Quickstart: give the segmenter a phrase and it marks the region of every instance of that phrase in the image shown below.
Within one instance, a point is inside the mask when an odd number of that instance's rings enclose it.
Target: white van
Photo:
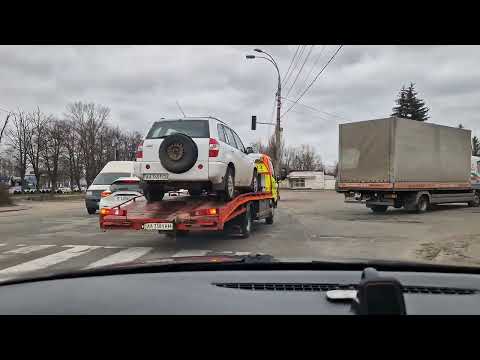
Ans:
[[[94,214],[99,208],[99,204],[101,197],[101,193],[110,190],[110,185],[117,179],[121,177],[130,177],[134,176],[134,171],[135,161],[109,161],[104,167],[91,184],[86,191],[85,202],[86,207],[89,214]]]

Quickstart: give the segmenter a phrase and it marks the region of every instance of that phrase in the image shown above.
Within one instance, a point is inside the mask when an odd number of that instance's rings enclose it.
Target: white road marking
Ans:
[[[252,253],[250,252],[235,252],[234,255],[239,256],[247,256]]]
[[[181,251],[176,253],[177,254],[172,255],[172,257],[183,257],[200,256],[204,256],[210,251],[208,250],[185,250]]]
[[[57,245],[32,245],[30,246],[20,247],[20,248],[4,252],[6,254],[14,253],[19,254],[27,254],[36,251],[56,246]]]
[[[125,262],[133,261],[150,252],[154,248],[148,247],[132,247],[123,250],[92,263],[85,268],[86,269],[102,266],[115,264]]]
[[[0,243],[0,246],[5,246],[7,244],[3,243]]]
[[[75,257],[85,254],[95,249],[100,248],[97,246],[75,246],[69,249],[29,261],[10,267],[0,270],[0,274],[1,280],[5,280],[3,276],[6,275],[16,275],[21,273],[39,270],[68,260]]]

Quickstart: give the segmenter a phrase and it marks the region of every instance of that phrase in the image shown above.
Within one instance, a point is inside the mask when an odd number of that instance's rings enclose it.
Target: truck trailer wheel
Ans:
[[[371,210],[375,213],[385,213],[387,210],[388,206],[386,205],[372,205]]]
[[[422,213],[426,212],[429,208],[430,204],[429,205],[429,200],[428,196],[424,195],[422,195],[418,200],[416,206],[416,210],[418,213]]]
[[[468,206],[473,207],[479,207],[480,205],[480,197],[479,193],[475,193],[474,198],[474,200],[470,202],[468,202]]]

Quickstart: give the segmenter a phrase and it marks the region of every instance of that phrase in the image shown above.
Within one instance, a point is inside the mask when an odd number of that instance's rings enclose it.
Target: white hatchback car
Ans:
[[[115,180],[110,186],[110,191],[103,191],[99,204],[99,209],[106,208],[110,208],[121,204],[135,197],[143,195],[140,186],[140,182],[139,178],[135,177],[122,177]]]
[[[245,148],[239,136],[227,124],[220,120],[212,117],[194,117],[196,118],[163,119],[154,123],[137,151],[136,175],[142,180],[145,197],[150,201],[161,201],[165,193],[172,190],[187,189],[191,195],[199,195],[204,190],[217,192],[227,201],[235,197],[235,189],[245,192],[257,192],[257,180],[255,162],[247,155],[254,151],[250,148]]]

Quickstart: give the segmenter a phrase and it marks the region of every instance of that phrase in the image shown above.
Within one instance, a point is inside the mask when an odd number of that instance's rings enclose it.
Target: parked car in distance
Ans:
[[[52,189],[51,191],[51,188],[42,188],[41,190],[40,188],[40,193],[51,193]]]
[[[21,186],[17,185],[18,186],[13,186],[9,187],[8,192],[9,190],[9,194],[20,194],[22,193],[22,189]]]
[[[98,210],[102,192],[110,190],[110,185],[117,179],[121,177],[130,177],[134,176],[134,167],[135,161],[110,161],[103,168],[86,191],[85,200],[86,209],[89,214],[94,214]]]
[[[143,195],[142,190],[140,186],[140,179],[136,177],[122,177],[115,180],[110,186],[110,190],[101,193],[101,198],[99,204],[99,209],[106,208],[110,208],[118,205],[124,202],[129,200],[134,197]]]
[[[235,189],[244,192],[257,191],[257,176],[254,161],[247,155],[254,150],[245,147],[237,133],[221,120],[211,117],[194,117],[196,118],[164,119],[154,122],[137,151],[136,173],[143,183],[145,197],[150,201],[160,201],[166,192],[187,189],[192,196],[201,194],[203,190],[216,192],[227,201],[235,197]]]

